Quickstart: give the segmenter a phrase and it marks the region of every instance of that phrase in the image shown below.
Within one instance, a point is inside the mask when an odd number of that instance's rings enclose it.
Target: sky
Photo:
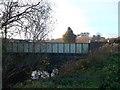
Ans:
[[[113,37],[118,36],[118,1],[120,0],[55,0],[55,5],[54,9],[55,13],[55,17],[57,20],[57,24],[55,26],[55,30],[52,32],[50,37],[53,38],[61,38],[62,36],[66,31],[68,27],[71,27],[75,35],[76,34],[80,34],[82,32],[89,32],[90,34],[90,36],[100,33],[102,37],[103,36],[109,38],[109,37]]]

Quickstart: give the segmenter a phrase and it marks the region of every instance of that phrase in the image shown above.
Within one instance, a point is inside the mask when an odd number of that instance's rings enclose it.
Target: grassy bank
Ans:
[[[71,61],[65,64],[61,67],[59,75],[55,77],[46,79],[41,79],[33,81],[29,80],[26,81],[21,83],[18,83],[14,86],[12,87],[17,88],[120,88],[120,74],[118,73],[120,69],[118,64],[120,63],[120,59],[119,61],[120,56],[120,52],[116,52],[116,51],[114,47],[109,45],[109,47],[107,46],[103,47],[97,51],[89,55],[88,58],[81,60],[75,61]]]

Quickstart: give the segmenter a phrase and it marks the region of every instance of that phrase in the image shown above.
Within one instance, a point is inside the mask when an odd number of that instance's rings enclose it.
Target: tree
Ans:
[[[75,42],[76,38],[76,35],[75,35],[70,27],[68,27],[67,31],[65,33],[62,38],[62,41],[65,42]]]
[[[91,42],[106,42],[108,41],[104,38],[106,37],[100,37],[102,36],[98,33],[97,35],[93,35],[92,39],[91,37]]]
[[[77,35],[80,37],[77,37],[76,42],[83,43],[89,43],[90,37],[89,36],[89,32],[82,32],[84,33],[80,33],[80,35]]]
[[[50,4],[47,0],[38,0],[38,1],[36,0],[36,2],[32,2],[32,0],[31,1],[31,3],[27,2],[26,4],[26,2],[24,3],[20,0],[2,0],[1,2],[0,0],[0,5],[1,9],[0,12],[1,16],[0,19],[1,27],[0,25],[1,29],[1,32],[3,35],[5,39],[9,36],[9,37],[13,36],[18,35],[18,34],[23,36],[24,33],[24,37],[25,39],[25,35],[27,39],[31,39],[33,40],[37,39],[41,40],[42,39],[50,32],[50,27],[48,30],[48,25],[49,27],[52,23],[52,21],[51,17],[52,19],[51,12],[52,10]]]
[[[24,38],[28,39],[32,39],[34,41],[39,40],[43,40],[48,34],[52,28],[52,27],[54,27],[49,25],[53,25],[52,16],[51,17],[52,9],[49,2],[46,0],[34,0],[32,3],[32,0],[29,0],[29,2],[25,1],[23,2],[20,0],[1,0],[0,3],[0,31],[3,35],[5,42],[4,47],[6,48],[6,43],[7,39],[9,36],[14,38],[15,36],[19,34],[20,35]],[[34,57],[36,56],[34,55],[20,54],[16,54],[12,55],[7,53],[6,54],[6,49],[4,54],[3,52],[2,55],[3,53],[3,63],[2,61],[3,67],[3,85],[6,85],[3,87],[9,86],[10,83],[9,82],[10,79],[15,76],[21,75],[22,72],[27,70],[29,67],[29,70],[33,66],[35,67],[36,63],[38,65],[37,61],[38,62],[39,62],[41,57],[43,57],[39,55],[39,58],[36,57],[36,60]],[[34,60],[34,63],[33,61]]]

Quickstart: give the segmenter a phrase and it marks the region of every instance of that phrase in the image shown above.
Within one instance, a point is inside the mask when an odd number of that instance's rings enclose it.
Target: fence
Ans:
[[[36,43],[30,42],[11,42],[7,43],[7,52],[18,53],[73,53],[80,54],[84,54],[89,52],[89,43],[65,43],[49,42],[40,42]]]

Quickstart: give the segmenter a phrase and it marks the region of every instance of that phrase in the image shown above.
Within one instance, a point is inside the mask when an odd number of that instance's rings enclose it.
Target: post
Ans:
[[[4,44],[4,53],[6,53],[7,49],[6,50],[7,46],[6,48],[7,44],[7,26],[5,26],[5,30],[4,31],[5,35]]]
[[[0,90],[2,90],[2,38],[0,38]]]

